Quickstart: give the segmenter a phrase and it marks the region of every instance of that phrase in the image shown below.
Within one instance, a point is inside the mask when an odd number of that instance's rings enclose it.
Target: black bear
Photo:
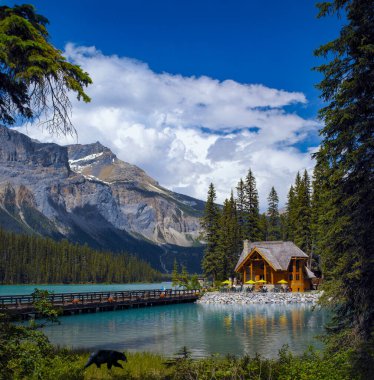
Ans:
[[[84,368],[86,368],[92,364],[96,364],[96,365],[99,369],[102,363],[103,364],[107,363],[107,369],[111,369],[112,366],[119,367],[123,369],[122,365],[117,360],[121,360],[125,362],[127,361],[126,355],[121,352],[116,351],[112,350],[100,350],[91,354]]]

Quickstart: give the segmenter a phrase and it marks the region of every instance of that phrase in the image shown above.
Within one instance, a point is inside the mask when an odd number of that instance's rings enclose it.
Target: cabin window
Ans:
[[[289,265],[288,270],[289,272],[293,272],[292,260]]]
[[[296,261],[296,271],[299,271],[300,265],[300,263],[297,259]]]
[[[300,278],[299,274],[296,274],[296,280],[299,280]]]
[[[264,269],[264,264],[265,263],[261,262],[260,267],[262,269]]]
[[[292,281],[293,280],[293,276],[291,273],[289,276],[289,280]]]

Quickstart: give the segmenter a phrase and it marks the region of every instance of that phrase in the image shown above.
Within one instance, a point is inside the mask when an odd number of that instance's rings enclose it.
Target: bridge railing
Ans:
[[[48,299],[56,306],[62,306],[68,304],[77,304],[110,303],[122,302],[129,301],[134,302],[143,300],[158,299],[183,298],[198,295],[199,290],[179,290],[168,289],[164,290],[143,290],[121,291],[91,292],[84,292],[62,293],[56,294],[52,293],[48,295]],[[5,308],[19,308],[32,305],[35,300],[32,295],[8,295],[4,296],[0,296],[0,307]]]

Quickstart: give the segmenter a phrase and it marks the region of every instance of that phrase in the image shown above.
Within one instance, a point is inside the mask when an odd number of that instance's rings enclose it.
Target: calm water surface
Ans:
[[[164,286],[166,288],[171,288],[171,282],[162,282],[164,283],[159,283],[115,284],[79,284],[39,285],[0,285],[0,295],[21,295],[31,294],[36,288],[50,291],[56,293],[83,292],[117,291],[128,290],[137,290],[160,289]]]
[[[319,309],[313,310],[311,305],[217,305],[177,304],[136,309],[61,317],[61,325],[45,327],[45,331],[52,343],[75,348],[86,348],[92,350],[103,348],[130,351],[144,351],[155,352],[171,356],[186,345],[195,357],[202,357],[217,353],[238,355],[259,353],[267,357],[275,357],[282,345],[287,344],[293,352],[300,353],[311,345],[321,347],[315,336],[321,334],[327,321],[327,313]],[[145,289],[171,288],[171,283],[159,283],[155,284],[73,285],[0,285],[0,295],[30,294],[36,287],[60,293],[68,292],[105,291]]]
[[[218,305],[176,304],[178,305],[159,306],[137,309],[62,317],[61,325],[48,327],[44,330],[53,343],[71,347],[84,347],[92,350],[101,348],[131,351],[145,351],[161,353],[171,357],[185,345],[191,350],[194,357],[202,357],[217,353],[238,355],[259,353],[267,357],[275,357],[283,344],[288,344],[292,351],[300,353],[311,345],[321,346],[314,336],[322,333],[327,314],[320,310],[312,310],[312,306],[302,305]]]

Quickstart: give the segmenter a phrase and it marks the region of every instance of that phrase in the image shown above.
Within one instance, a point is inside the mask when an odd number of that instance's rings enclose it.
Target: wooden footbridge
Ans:
[[[60,310],[63,315],[69,315],[83,313],[92,313],[102,311],[107,311],[120,310],[129,308],[192,302],[196,301],[199,296],[199,290],[150,290],[98,292],[49,294],[48,298],[56,308]],[[9,295],[7,296],[0,296],[0,311],[9,313],[13,317],[20,317],[24,319],[39,317],[33,306],[34,298],[30,295]]]

